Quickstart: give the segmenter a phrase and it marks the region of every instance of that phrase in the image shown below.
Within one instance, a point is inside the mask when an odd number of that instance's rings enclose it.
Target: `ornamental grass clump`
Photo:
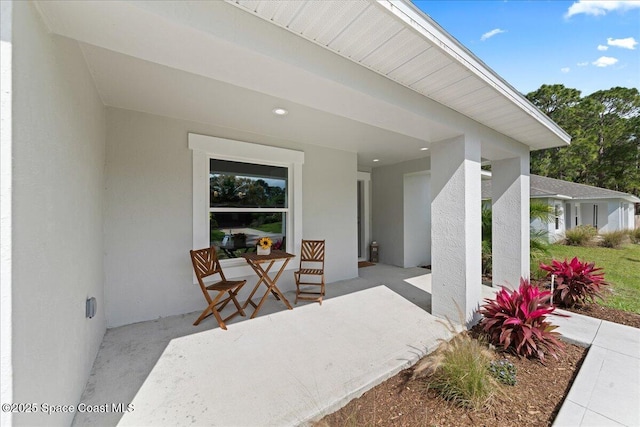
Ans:
[[[555,309],[549,302],[551,295],[550,291],[543,291],[531,285],[528,279],[521,279],[519,290],[510,290],[504,287],[496,295],[495,299],[485,299],[486,304],[481,307],[479,313],[484,316],[480,323],[482,329],[488,337],[490,343],[505,351],[529,358],[537,358],[544,363],[544,355],[550,355],[557,359],[559,353],[564,351],[564,345],[559,339],[560,334],[554,331],[558,327],[546,321],[547,315],[552,313]]]
[[[640,244],[640,228],[635,228],[634,230],[630,230],[629,233],[630,238],[632,242],[633,243]]]
[[[571,229],[565,231],[565,244],[572,246],[584,246],[588,245],[597,234],[597,229],[592,226],[578,226]]]
[[[601,237],[600,246],[616,249],[620,248],[624,242],[626,238],[628,233],[623,230],[618,230],[616,231],[607,232],[599,234]]]
[[[551,265],[540,264],[540,268],[548,272],[547,277],[555,276],[555,286],[553,294],[553,302],[561,306],[570,307],[595,302],[595,298],[603,299],[600,292],[602,287],[608,285],[604,280],[604,274],[601,268],[596,268],[595,263],[581,262],[576,256],[570,261],[564,260],[563,263],[553,259]]]
[[[481,342],[471,337],[465,332],[461,332],[453,337],[450,341],[443,341],[436,351],[417,365],[414,371],[414,377],[426,377],[428,388],[436,391],[441,397],[465,408],[478,409],[489,406],[492,399],[500,390],[499,385],[490,373],[488,368],[492,358],[492,352]]]

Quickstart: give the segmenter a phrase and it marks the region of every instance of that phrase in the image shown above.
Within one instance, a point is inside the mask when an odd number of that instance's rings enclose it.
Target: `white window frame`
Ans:
[[[188,146],[192,150],[193,172],[193,249],[210,247],[210,228],[209,222],[210,204],[209,178],[210,168],[210,159],[216,159],[274,166],[284,167],[288,168],[288,209],[282,209],[288,212],[286,224],[287,251],[299,257],[301,240],[303,235],[302,220],[302,166],[304,162],[304,153],[299,151],[204,135],[188,133]],[[243,277],[255,274],[243,258],[220,260],[227,277]],[[287,270],[296,269],[295,263],[289,263]],[[241,211],[241,208],[233,208],[232,211]]]

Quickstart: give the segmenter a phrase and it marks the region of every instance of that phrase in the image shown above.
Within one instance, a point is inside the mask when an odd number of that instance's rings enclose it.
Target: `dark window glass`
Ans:
[[[278,212],[210,212],[210,239],[211,245],[216,246],[219,258],[235,258],[241,253],[254,251],[258,240],[262,237],[267,236],[271,238],[274,244],[273,248],[285,250],[286,231],[286,213]]]
[[[210,159],[210,207],[274,208],[288,208],[287,198],[288,172],[287,168],[281,167]]]

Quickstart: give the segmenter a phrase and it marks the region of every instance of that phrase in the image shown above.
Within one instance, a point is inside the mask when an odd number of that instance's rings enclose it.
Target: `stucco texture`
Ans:
[[[48,34],[33,4],[26,2],[13,2],[14,79],[13,186],[13,352],[18,356],[13,359],[13,401],[58,404],[73,404],[79,399],[105,330],[105,316],[103,292],[103,207],[105,128],[105,112],[77,43]],[[33,414],[15,414],[13,423],[23,425],[69,425],[73,413],[47,415],[40,412]],[[85,299],[91,296],[97,297],[97,315],[92,319],[85,319]]]
[[[108,108],[105,223],[105,256],[107,320],[110,327],[203,309],[204,300],[198,287],[194,285],[189,253],[192,248],[193,224],[192,205],[192,153],[188,146],[188,132],[305,151],[305,162],[303,168],[303,238],[327,240],[326,278],[329,282],[357,276],[357,157],[354,153],[270,138],[236,130],[119,109]],[[278,282],[283,290],[294,288],[292,274],[286,272]],[[246,276],[251,285],[256,282],[256,276]],[[246,286],[248,292],[252,286]]]

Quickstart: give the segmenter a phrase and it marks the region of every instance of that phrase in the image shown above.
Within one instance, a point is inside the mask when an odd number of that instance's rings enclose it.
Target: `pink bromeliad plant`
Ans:
[[[579,261],[576,256],[570,261],[559,262],[553,259],[551,265],[540,264],[540,269],[548,271],[547,277],[555,276],[555,287],[553,295],[553,300],[561,306],[570,307],[594,301],[596,297],[602,299],[600,291],[602,287],[608,285],[604,280],[604,274],[601,268],[596,268],[595,263],[583,262]]]
[[[545,353],[557,358],[559,352],[564,352],[564,345],[559,339],[559,333],[554,331],[557,327],[546,320],[548,314],[552,313],[555,309],[549,302],[551,293],[531,285],[528,279],[522,278],[518,290],[510,290],[504,287],[496,295],[495,299],[485,299],[486,304],[481,307],[479,313],[484,316],[480,324],[492,344],[503,349],[528,358],[537,358],[544,362]]]

